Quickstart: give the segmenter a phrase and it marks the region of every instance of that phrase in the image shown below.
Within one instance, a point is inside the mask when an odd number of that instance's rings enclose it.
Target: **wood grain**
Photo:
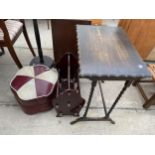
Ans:
[[[155,80],[155,64],[148,64],[148,68],[152,75],[153,80]]]
[[[137,52],[130,42],[128,38],[126,33],[124,32],[122,28],[103,26],[90,26],[78,25],[77,28],[78,51],[79,53],[80,75],[83,76],[88,77],[105,78],[109,79],[110,78],[118,79],[131,78],[133,79],[145,77],[150,77],[150,73],[148,72],[146,64],[142,61]]]
[[[155,20],[153,19],[135,19],[137,20],[131,19],[124,19],[119,21],[119,26],[123,27],[123,28],[127,33],[131,41],[134,45],[142,58],[144,59],[148,58],[147,57],[150,53],[154,47],[155,45]]]

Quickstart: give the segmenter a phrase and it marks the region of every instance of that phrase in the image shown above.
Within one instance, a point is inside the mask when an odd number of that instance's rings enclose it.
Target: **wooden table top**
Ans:
[[[151,77],[150,73],[148,70],[146,65],[142,60],[133,46],[129,40],[127,35],[122,28],[117,27],[99,26],[77,25],[77,38],[79,58],[80,70],[80,75],[81,77],[103,79],[121,80],[128,79],[138,79],[146,77]]]

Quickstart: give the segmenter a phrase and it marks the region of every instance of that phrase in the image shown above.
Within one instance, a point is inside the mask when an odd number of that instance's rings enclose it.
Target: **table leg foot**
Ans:
[[[87,121],[108,121],[112,123],[110,124],[115,124],[115,123],[112,119],[108,117],[109,118],[103,117],[96,117],[98,118],[90,117],[82,117],[78,118],[70,123],[72,125],[78,122]]]
[[[116,124],[115,121],[114,121],[110,118],[105,118],[105,120],[111,122],[111,124]]]
[[[85,121],[85,117],[82,117],[78,118],[71,122],[69,123],[72,125],[78,122]]]

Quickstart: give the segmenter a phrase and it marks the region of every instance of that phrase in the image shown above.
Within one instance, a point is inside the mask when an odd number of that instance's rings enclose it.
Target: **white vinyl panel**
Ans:
[[[34,67],[32,66],[28,66],[24,67],[20,70],[17,72],[16,76],[19,75],[23,75],[33,77],[35,76],[34,71]]]
[[[53,69],[42,73],[35,77],[38,79],[44,80],[49,82],[53,84],[55,84],[57,82],[58,78],[58,71],[57,73],[56,69]]]
[[[20,98],[24,100],[28,100],[35,99],[37,96],[35,82],[35,80],[33,79],[29,81],[20,88],[17,92],[17,93],[19,97]]]

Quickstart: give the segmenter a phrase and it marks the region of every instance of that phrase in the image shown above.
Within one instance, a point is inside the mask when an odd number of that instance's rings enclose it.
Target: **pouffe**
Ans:
[[[50,69],[47,67],[43,65],[38,65],[34,66],[26,66],[19,70],[11,81],[10,86],[11,89],[13,93],[19,104],[25,113],[29,114],[33,114],[49,110],[53,107],[52,101],[55,95],[55,86],[57,82],[58,78],[58,73],[56,69],[54,68]]]

